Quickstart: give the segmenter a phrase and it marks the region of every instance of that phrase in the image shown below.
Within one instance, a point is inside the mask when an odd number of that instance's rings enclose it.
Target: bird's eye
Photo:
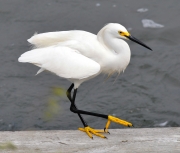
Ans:
[[[122,35],[124,33],[122,31],[118,31],[119,35]]]

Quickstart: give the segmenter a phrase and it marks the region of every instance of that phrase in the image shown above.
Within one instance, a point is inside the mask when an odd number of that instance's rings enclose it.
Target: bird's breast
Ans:
[[[115,73],[115,72],[119,73],[125,70],[128,65],[130,61],[130,55],[131,57],[130,49],[125,51],[119,52],[111,51],[110,53],[106,54],[102,60],[101,65],[102,72],[109,74]]]

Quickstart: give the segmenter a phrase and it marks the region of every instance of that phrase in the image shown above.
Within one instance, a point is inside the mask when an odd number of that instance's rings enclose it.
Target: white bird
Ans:
[[[113,116],[96,113],[89,112],[78,109],[75,104],[75,99],[78,87],[84,82],[95,77],[101,73],[104,73],[110,75],[116,72],[120,73],[125,70],[128,65],[130,61],[130,57],[131,53],[128,44],[122,39],[129,39],[151,50],[153,50],[135,38],[131,36],[125,27],[117,23],[109,23],[100,30],[97,35],[85,31],[77,30],[44,33],[40,34],[36,34],[27,41],[34,46],[34,49],[26,52],[19,57],[18,61],[31,63],[41,68],[37,73],[38,74],[46,70],[55,73],[55,74],[72,82],[72,84],[67,91],[67,96],[71,103],[70,110],[75,113],[77,113],[83,124],[85,128],[79,128],[79,130],[86,132],[89,137],[93,138],[92,134],[103,138],[107,138],[99,132],[108,132],[108,128],[111,121],[128,126],[132,126],[132,124],[128,122]],[[105,130],[96,130],[88,126],[88,125],[84,120],[81,114],[91,115],[104,118],[108,120],[104,129]],[[71,92],[74,87],[73,97],[71,96]]]

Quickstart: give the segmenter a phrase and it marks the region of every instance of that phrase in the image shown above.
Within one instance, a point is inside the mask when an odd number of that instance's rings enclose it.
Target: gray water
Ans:
[[[64,97],[55,95],[51,90],[55,87],[59,87],[67,90],[71,83],[48,72],[44,72],[37,76],[34,76],[38,70],[36,66],[29,64],[18,63],[17,59],[21,54],[30,49],[26,40],[32,36],[35,32],[41,33],[46,32],[68,30],[74,29],[85,30],[96,34],[106,23],[113,22],[121,23],[130,30],[131,34],[139,39],[152,48],[154,51],[152,52],[132,42],[128,41],[132,52],[131,61],[124,74],[121,74],[115,82],[116,74],[105,81],[105,76],[101,75],[93,79],[82,84],[79,88],[76,101],[77,105],[80,109],[107,114],[111,114],[129,121],[133,123],[135,127],[163,127],[180,126],[180,50],[180,21],[179,17],[180,11],[180,0],[174,0],[169,1],[161,0],[138,0],[134,1],[130,0],[111,0],[101,1],[94,0],[88,1],[78,0],[74,1],[66,0],[45,0],[41,1],[33,0],[29,1],[25,0],[1,0],[0,3],[0,130],[25,130],[58,129],[76,129],[82,125],[77,115],[69,111],[70,102]],[[84,116],[86,121],[91,127],[98,128],[104,128],[106,120],[90,116]],[[157,23],[164,25],[164,28],[144,28],[142,24],[142,19],[150,19]],[[48,108],[51,107],[50,102],[52,98],[56,98],[55,103],[55,113]],[[113,123],[110,128],[123,128],[123,126]],[[47,120],[45,111],[53,114],[51,118]],[[148,12],[136,12],[141,8],[147,8]]]

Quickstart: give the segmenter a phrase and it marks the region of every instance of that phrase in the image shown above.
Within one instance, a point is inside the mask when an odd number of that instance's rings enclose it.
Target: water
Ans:
[[[70,104],[66,98],[58,98],[55,103],[60,107],[57,114],[57,109],[49,122],[44,115],[48,111],[49,101],[54,95],[52,91],[52,87],[59,87],[67,89],[71,83],[47,72],[45,72],[35,77],[38,68],[30,64],[23,64],[17,62],[18,57],[24,52],[30,49],[26,40],[32,36],[35,31],[39,33],[53,31],[75,29],[79,29],[97,33],[107,22],[118,22],[130,29],[131,34],[141,40],[153,49],[153,52],[149,51],[133,42],[129,42],[132,52],[132,56],[131,61],[124,74],[121,74],[114,84],[116,74],[105,82],[105,76],[101,75],[94,79],[84,83],[79,87],[77,98],[77,105],[80,109],[108,114],[112,114],[132,122],[137,127],[159,127],[180,126],[180,70],[180,50],[180,39],[179,35],[180,27],[180,20],[178,19],[180,8],[180,0],[165,1],[161,0],[158,1],[154,0],[150,1],[138,0],[135,3],[130,0],[122,1],[123,0],[101,1],[94,0],[86,2],[81,0],[74,1],[60,0],[29,1],[8,0],[1,1],[0,10],[0,19],[1,23],[0,28],[0,88],[0,130],[30,130],[53,129],[76,129],[82,125],[77,115],[69,111]],[[100,128],[104,128],[106,120],[99,118],[89,116],[85,116],[86,120],[91,127]],[[144,19],[149,19],[165,26],[161,28],[144,28],[141,21]],[[123,126],[112,123],[110,128],[123,128]],[[142,8],[148,8],[147,12],[136,12]]]

